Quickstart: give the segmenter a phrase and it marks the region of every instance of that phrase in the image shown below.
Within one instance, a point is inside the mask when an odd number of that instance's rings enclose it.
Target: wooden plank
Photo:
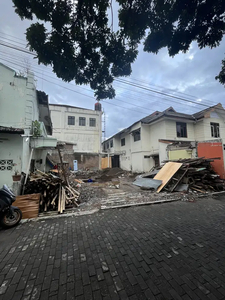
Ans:
[[[188,171],[188,168],[187,168],[182,175],[178,180],[177,182],[171,190],[171,192],[173,192],[179,184],[184,177]]]
[[[59,145],[57,145],[58,152],[61,164],[61,167],[65,182],[67,185],[68,186],[69,186],[68,179],[66,175],[66,173],[64,167],[62,158],[60,150]]]
[[[180,168],[182,165],[182,163],[171,162],[167,162],[169,163],[166,163],[154,178],[154,179],[161,180],[162,180],[162,183],[157,190],[157,192],[158,194],[169,181],[173,176]]]
[[[40,195],[42,194],[29,194],[27,195],[18,196],[17,195],[16,200],[13,204],[13,206],[17,206],[21,210],[23,215],[22,218],[25,219],[34,218],[38,217],[39,211],[39,207]]]

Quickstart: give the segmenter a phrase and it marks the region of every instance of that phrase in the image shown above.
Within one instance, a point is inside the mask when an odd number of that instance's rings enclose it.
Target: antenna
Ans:
[[[103,117],[102,121],[103,123],[103,127],[102,125],[103,131],[102,130],[103,133],[103,141],[107,140],[106,139],[106,114],[104,108],[103,110]]]

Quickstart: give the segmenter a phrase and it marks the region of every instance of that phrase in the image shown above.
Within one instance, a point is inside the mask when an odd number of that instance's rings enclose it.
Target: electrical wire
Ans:
[[[160,95],[164,95],[164,96],[179,100],[184,101],[188,103],[191,103],[196,105],[200,105],[208,108],[210,107],[212,107],[205,104],[197,102],[187,99],[172,95],[159,91],[148,88],[147,87],[132,83],[131,83],[128,81],[121,79],[115,79],[115,81],[132,86],[133,86],[140,89],[152,92]],[[16,50],[24,52],[27,54],[30,54],[35,55],[35,54],[29,51],[23,50],[25,49],[20,49],[17,47],[11,45],[7,45],[0,43],[0,45],[8,47],[13,49]],[[165,97],[164,100],[166,100]]]
[[[167,93],[166,93],[159,91],[151,89],[142,85],[138,85],[122,79],[116,79],[114,80],[120,82],[124,84],[128,84],[132,86],[136,87],[140,89],[142,89],[155,93],[169,97],[171,97],[178,100],[184,101],[195,104],[196,105],[200,105],[206,107],[210,107],[213,105],[208,105],[201,103],[193,101],[189,99],[187,99],[172,95],[170,95]],[[17,48],[12,46],[13,45],[9,45],[1,44],[0,42],[0,45],[2,45],[16,50],[24,52],[28,54],[35,55],[33,56],[37,55],[27,50]],[[194,97],[194,96],[182,93],[185,95],[187,95],[190,97]],[[135,79],[136,81],[138,80],[136,79]],[[13,37],[12,35],[11,37]],[[15,36],[14,38],[16,38]],[[140,81],[139,79],[138,81]],[[178,93],[180,93],[179,91]]]

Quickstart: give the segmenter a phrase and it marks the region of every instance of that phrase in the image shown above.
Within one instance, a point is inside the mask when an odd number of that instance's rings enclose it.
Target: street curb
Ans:
[[[100,209],[93,209],[95,210],[80,212],[76,212],[60,214],[51,215],[43,216],[35,218],[27,219],[23,219],[20,221],[20,225],[25,224],[23,223],[34,222],[41,221],[49,219],[53,219],[65,217],[78,216],[89,215],[93,214],[100,211],[98,210]]]
[[[102,210],[115,209],[131,207],[138,206],[150,205],[157,204],[166,203],[170,202],[181,201],[181,200],[179,197],[178,199],[174,199],[160,200],[148,202],[136,203],[127,204],[123,205],[118,205],[116,206],[106,207],[103,206],[99,209]]]

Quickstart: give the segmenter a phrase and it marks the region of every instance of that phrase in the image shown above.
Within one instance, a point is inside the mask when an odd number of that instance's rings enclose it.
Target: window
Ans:
[[[75,125],[75,117],[73,116],[68,116],[68,125]]]
[[[133,132],[134,142],[139,141],[141,138],[141,134],[140,127],[139,129]]]
[[[107,149],[109,149],[109,142],[107,142]]]
[[[84,117],[79,117],[79,126],[86,126],[86,118]]]
[[[92,127],[96,127],[96,119],[94,118],[90,118],[89,121],[89,126]]]
[[[187,124],[182,122],[176,122],[177,137],[183,137],[187,138]]]
[[[125,138],[122,138],[121,141],[121,146],[125,146]]]
[[[112,149],[113,145],[113,140],[111,140],[110,142],[110,146]]]
[[[219,123],[210,123],[211,129],[211,136],[217,138],[221,137],[220,136],[219,125]]]

